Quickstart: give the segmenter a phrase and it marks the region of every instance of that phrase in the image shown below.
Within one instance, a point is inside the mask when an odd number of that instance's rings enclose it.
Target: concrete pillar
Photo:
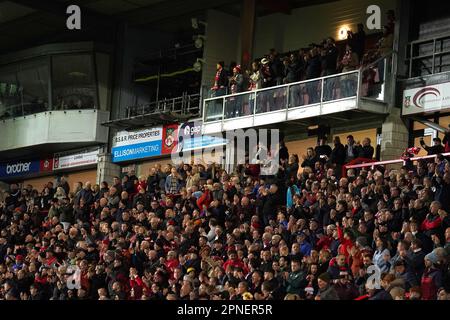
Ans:
[[[408,146],[408,129],[403,122],[400,117],[400,108],[392,108],[390,115],[385,120],[382,125],[382,130],[381,137],[382,135],[381,146],[381,160],[388,160],[399,159],[404,151]]]
[[[242,4],[241,18],[241,28],[240,32],[241,36],[241,65],[244,70],[250,68],[253,54],[254,32],[255,28],[256,10],[256,0],[244,0]]]
[[[103,153],[99,155],[99,161],[97,167],[97,183],[99,183],[99,185],[102,181],[106,181],[109,185],[113,182],[113,177],[116,176],[120,176],[120,166],[113,163],[112,164],[111,158],[111,154],[107,153]]]

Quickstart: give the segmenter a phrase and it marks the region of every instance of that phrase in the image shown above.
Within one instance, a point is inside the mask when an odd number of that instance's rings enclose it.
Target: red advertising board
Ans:
[[[178,129],[179,125],[177,124],[170,124],[172,125],[167,125],[163,127],[162,146],[162,154],[171,154],[172,150],[177,147],[178,139]]]

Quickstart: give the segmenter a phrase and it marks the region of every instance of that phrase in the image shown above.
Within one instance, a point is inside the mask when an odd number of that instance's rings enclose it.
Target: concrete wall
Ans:
[[[109,119],[109,112],[92,110],[71,110],[67,111],[60,111],[44,112],[20,118],[5,120],[1,125],[0,151],[10,150],[20,148],[36,145],[50,143],[89,142],[93,142],[106,143],[108,138],[108,128],[100,125]]]
[[[151,97],[155,96],[156,87],[152,88],[140,85],[135,85],[133,79],[134,63],[138,57],[145,57],[153,53],[161,48],[164,49],[172,45],[173,39],[171,35],[160,32],[150,32],[147,30],[142,30],[133,28],[123,25],[119,32],[116,50],[114,78],[115,79],[113,97],[113,111],[112,115],[113,119],[123,117],[126,115],[125,111],[127,107],[143,103],[147,103],[151,101]]]
[[[104,181],[108,182],[108,184],[112,185],[114,176],[120,176],[120,166],[113,163],[112,164],[111,158],[111,154],[105,153],[104,154],[100,154],[98,160],[96,176],[96,183],[100,184],[103,180]]]
[[[382,126],[381,158],[381,160],[386,160],[399,159],[402,153],[408,146],[408,130],[403,122],[400,117],[400,109],[392,108],[391,114],[387,117]]]
[[[214,10],[209,10],[207,13],[207,21],[206,40],[204,46],[204,50],[203,57],[206,62],[203,66],[202,73],[202,85],[208,86],[208,89],[213,85],[217,62],[223,60],[228,67],[231,61],[240,62],[240,38],[239,34],[240,28],[240,18],[221,12]]]

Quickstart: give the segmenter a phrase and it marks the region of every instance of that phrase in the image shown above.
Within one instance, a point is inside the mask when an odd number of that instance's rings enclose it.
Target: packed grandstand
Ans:
[[[441,155],[392,169],[376,165],[347,170],[338,167],[371,148],[358,145],[349,137],[345,146],[335,139],[334,148],[322,145],[308,151],[301,160],[282,145],[279,151],[280,165],[277,175],[260,175],[260,165],[246,163],[229,172],[214,164],[154,165],[146,176],[127,175],[98,185],[83,181],[71,186],[62,178],[56,185],[51,181],[44,186],[11,184],[2,194],[0,225],[0,298],[8,300],[81,300],[85,299],[112,300],[275,300],[363,300],[448,300],[450,296],[450,277],[448,260],[450,247],[450,162]]]
[[[450,300],[450,63],[449,19],[434,0],[424,7],[420,1],[365,0],[285,1],[219,1],[159,1],[119,2],[111,9],[109,1],[82,1],[83,30],[54,30],[66,5],[12,0],[0,2],[2,42],[0,53],[0,300],[247,300]],[[255,153],[245,150],[245,159],[235,162],[235,153],[253,144],[246,134],[239,145],[215,136],[255,127],[258,131],[279,129],[280,135],[265,142],[261,134],[254,137]],[[174,162],[181,152],[201,153],[217,146],[217,160]],[[42,32],[36,21],[46,21]],[[372,28],[371,20],[379,20],[379,26]],[[20,31],[32,30],[35,36]]]

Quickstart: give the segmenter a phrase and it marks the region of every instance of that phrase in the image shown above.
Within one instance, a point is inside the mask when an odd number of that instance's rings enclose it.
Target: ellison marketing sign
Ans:
[[[23,161],[17,161],[5,163],[0,164],[0,178],[6,178],[13,177],[24,176],[40,172],[41,163],[40,160],[25,160]]]
[[[137,131],[122,131],[117,133],[113,139],[112,154],[112,161],[117,162],[133,160],[157,156],[161,155],[162,149],[162,127],[157,127],[155,128],[145,129]]]

